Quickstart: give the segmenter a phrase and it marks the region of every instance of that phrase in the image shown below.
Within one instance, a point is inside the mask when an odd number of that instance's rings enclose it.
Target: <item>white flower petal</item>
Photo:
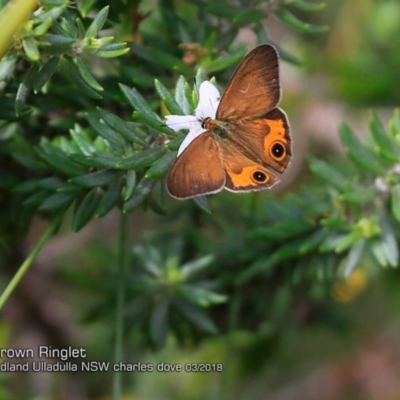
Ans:
[[[191,115],[169,115],[165,117],[166,119],[166,125],[170,128],[176,131],[178,131],[184,129],[190,129],[188,130],[201,128],[201,124],[200,123],[196,117]]]
[[[205,132],[206,132],[206,130],[202,128],[201,129],[201,125],[199,129],[194,129],[190,130],[181,144],[178,151],[177,157],[188,147],[193,140],[201,134]]]
[[[177,156],[179,156],[190,144],[193,140],[206,131],[201,125],[201,120],[208,117],[214,119],[216,114],[220,98],[220,95],[218,89],[208,81],[204,81],[200,86],[199,91],[199,102],[195,111],[195,116],[185,115],[187,116],[177,115],[169,115],[165,117],[167,126],[176,131],[184,129],[188,129],[189,131],[179,148]]]
[[[195,113],[196,117],[201,118],[205,118],[209,117],[215,120],[216,113],[220,99],[220,95],[218,90],[213,84],[208,81],[204,81],[200,86],[199,91],[199,102],[196,108]]]

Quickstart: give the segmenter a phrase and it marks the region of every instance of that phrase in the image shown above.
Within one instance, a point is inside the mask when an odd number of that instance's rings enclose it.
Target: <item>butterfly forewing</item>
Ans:
[[[216,115],[216,119],[245,118],[262,115],[275,108],[279,102],[281,94],[279,80],[279,75],[278,54],[274,47],[266,44],[259,46],[250,52],[243,60],[238,67],[231,79],[221,99]]]

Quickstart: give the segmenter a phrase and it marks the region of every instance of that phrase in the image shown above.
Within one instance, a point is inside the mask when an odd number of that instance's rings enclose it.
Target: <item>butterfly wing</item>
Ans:
[[[225,185],[228,190],[239,191],[258,190],[269,187],[276,183],[279,179],[273,172],[283,173],[289,164],[291,157],[291,141],[289,125],[285,113],[279,109],[275,109],[260,117],[249,120],[232,120],[229,127],[230,139],[219,139],[220,150],[226,174],[226,181]]]
[[[202,195],[215,193],[221,190],[225,184],[225,174],[222,163],[220,151],[218,145],[209,132],[205,132],[193,140],[190,144],[175,161],[170,170],[167,177],[167,189],[170,195],[178,199],[186,199]]]
[[[279,81],[279,75],[278,54],[273,46],[266,44],[257,47],[245,56],[232,77],[221,99],[216,115],[216,119],[230,119],[257,116],[262,115],[275,108],[280,101],[281,93]]]
[[[279,180],[278,177],[262,165],[249,158],[235,146],[225,146],[222,150],[225,172],[226,176],[225,181],[225,189],[236,192],[239,191],[243,192],[260,190],[265,188],[269,188],[275,184]]]

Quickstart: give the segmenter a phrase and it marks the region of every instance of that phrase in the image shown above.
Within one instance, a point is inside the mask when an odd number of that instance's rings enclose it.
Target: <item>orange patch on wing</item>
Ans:
[[[264,140],[264,148],[267,152],[267,150],[273,142],[278,140],[284,143],[285,144],[287,144],[287,139],[285,138],[286,132],[285,125],[284,127],[284,122],[282,119],[276,120],[270,120],[266,119],[264,123],[265,123],[269,126],[270,130],[268,134],[266,136]]]
[[[240,173],[234,173],[228,164],[225,164],[225,168],[234,186],[240,188],[255,187],[259,185],[259,183],[255,182],[253,178],[253,173],[259,170],[261,168],[258,166],[252,166],[244,167]],[[270,175],[266,175],[266,181],[262,183],[265,184],[270,180]]]

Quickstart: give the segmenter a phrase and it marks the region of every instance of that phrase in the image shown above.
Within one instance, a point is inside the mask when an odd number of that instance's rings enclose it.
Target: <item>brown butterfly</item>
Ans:
[[[170,195],[178,199],[186,199],[219,192],[224,188],[234,192],[244,192],[264,189],[273,186],[279,179],[271,170],[282,173],[286,170],[291,158],[291,140],[289,124],[285,113],[277,107],[281,97],[279,78],[278,53],[272,45],[264,44],[254,49],[245,56],[232,77],[216,109],[215,119],[208,117],[197,117],[197,122],[205,132],[196,135],[174,162],[167,176],[167,189]],[[200,102],[202,94],[200,90]]]

